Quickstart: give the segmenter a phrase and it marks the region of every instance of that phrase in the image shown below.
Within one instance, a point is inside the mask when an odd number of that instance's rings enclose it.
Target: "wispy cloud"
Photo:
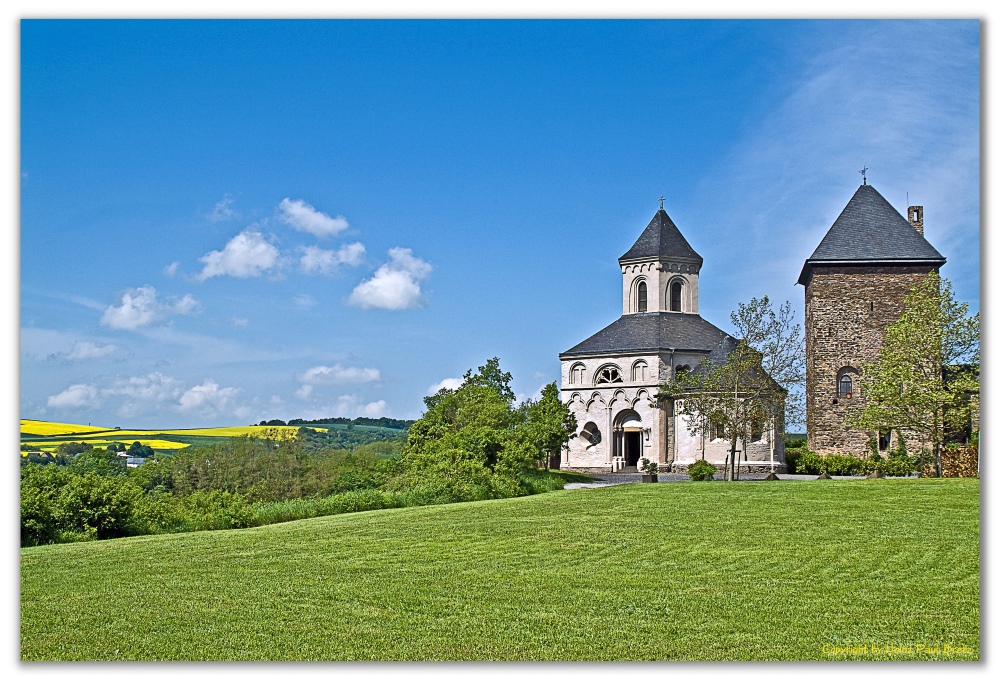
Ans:
[[[347,244],[336,250],[323,249],[316,246],[308,246],[301,248],[300,268],[303,273],[317,273],[327,275],[335,273],[341,264],[355,266],[362,263],[366,248],[360,243]]]
[[[196,278],[203,281],[216,276],[229,276],[240,278],[259,277],[264,273],[275,269],[279,264],[280,254],[278,248],[267,241],[261,232],[245,230],[230,240],[221,251],[211,251],[199,259],[205,265],[202,271]]]
[[[349,226],[347,221],[344,217],[339,215],[335,218],[317,210],[312,206],[302,200],[293,200],[285,198],[279,203],[280,219],[295,229],[306,232],[321,238],[332,236],[344,230]]]
[[[127,290],[122,294],[120,303],[111,305],[106,308],[100,320],[100,324],[116,329],[134,330],[142,327],[164,322],[173,314],[190,314],[200,305],[190,294],[178,299],[175,298],[162,303],[157,300],[157,290],[149,285]]]
[[[398,247],[388,250],[390,261],[379,268],[373,277],[362,282],[353,290],[349,298],[349,304],[363,308],[376,308],[396,310],[422,306],[423,299],[420,282],[428,276],[432,270],[432,265],[414,256],[411,249]]]
[[[225,194],[221,200],[215,205],[213,209],[206,217],[210,222],[219,222],[237,218],[239,215],[232,207],[235,198],[229,194]]]
[[[338,364],[333,366],[315,366],[308,369],[297,378],[300,382],[312,385],[371,382],[381,379],[379,369],[373,368],[344,367]]]
[[[115,344],[99,344],[89,341],[79,341],[74,343],[69,352],[58,352],[49,355],[49,359],[74,361],[79,360],[95,359],[108,356],[116,352],[118,348]]]
[[[176,261],[164,267],[163,272],[165,276],[172,277],[176,274],[180,263]]]

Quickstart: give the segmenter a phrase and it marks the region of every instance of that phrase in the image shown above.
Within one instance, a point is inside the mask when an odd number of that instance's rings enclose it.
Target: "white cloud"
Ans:
[[[360,398],[355,395],[345,395],[338,398],[337,404],[335,408],[336,415],[342,417],[362,417],[378,418],[388,414],[388,410],[386,400],[380,400],[362,404]]]
[[[307,232],[318,237],[325,237],[334,235],[346,229],[349,225],[345,218],[339,215],[333,218],[301,200],[293,200],[286,198],[280,202],[281,219],[295,229]]]
[[[117,329],[132,330],[164,321],[171,313],[188,314],[198,307],[198,302],[190,295],[164,303],[158,302],[156,288],[147,285],[134,289],[128,289],[122,296],[120,304],[106,307],[99,323]]]
[[[191,388],[182,394],[179,399],[177,409],[181,413],[204,417],[206,418],[230,414],[239,415],[246,410],[236,406],[235,399],[239,390],[232,387],[222,388],[212,380],[206,379],[202,384]]]
[[[201,281],[212,277],[225,275],[240,278],[256,277],[276,267],[279,263],[279,250],[273,245],[267,242],[260,232],[245,230],[230,240],[221,251],[211,251],[199,260],[205,264],[203,271],[196,277]]]
[[[118,395],[145,402],[158,402],[171,401],[178,398],[183,389],[183,383],[179,380],[162,374],[157,371],[144,376],[134,376],[122,379],[117,379],[112,386],[102,390],[102,394],[106,396]]]
[[[249,319],[240,317],[235,317],[231,319],[234,326],[242,327],[243,326],[247,326],[249,323]]]
[[[118,349],[116,345],[111,344],[101,345],[88,341],[79,341],[74,343],[69,353],[63,352],[54,353],[49,355],[49,359],[81,360],[101,358],[109,355],[113,353]]]
[[[353,383],[369,382],[379,380],[380,374],[379,369],[371,368],[343,367],[338,364],[333,366],[316,366],[308,369],[297,379],[301,382],[310,385]]]
[[[303,255],[300,260],[301,270],[305,273],[318,273],[326,275],[334,273],[337,269],[338,265],[343,264],[354,266],[361,264],[365,251],[364,244],[358,243],[347,244],[335,251],[312,246],[302,248]]]
[[[308,400],[312,394],[314,389],[313,385],[309,384],[303,384],[295,393],[296,397],[302,400]]]
[[[446,378],[441,381],[433,385],[428,388],[428,394],[435,394],[442,389],[457,390],[462,384],[464,380],[457,378]]]
[[[234,197],[229,194],[225,194],[223,198],[215,205],[211,213],[206,216],[209,221],[214,222],[224,221],[238,217],[238,213],[231,207],[234,201]]]
[[[168,265],[163,269],[163,272],[166,276],[171,277],[175,275],[179,266],[179,262],[175,261]]]
[[[419,282],[428,276],[432,270],[432,265],[413,256],[411,249],[398,247],[389,250],[390,261],[379,268],[371,279],[366,280],[359,284],[352,292],[349,299],[350,304],[364,308],[377,308],[394,310],[418,307],[422,302],[422,294]]]
[[[316,305],[317,301],[311,296],[307,294],[300,294],[293,299],[293,303],[297,306],[303,308],[308,309]]]
[[[96,408],[101,405],[97,389],[94,385],[86,384],[74,384],[58,394],[49,396],[47,400],[47,406],[53,408],[77,409]]]
[[[134,417],[142,413],[150,407],[177,399],[183,391],[183,383],[179,380],[162,374],[157,371],[144,376],[134,376],[127,378],[115,380],[112,386],[101,390],[103,396],[122,396],[127,397],[118,410],[119,415],[126,417]]]
[[[172,304],[173,311],[179,314],[188,314],[195,310],[199,305],[198,301],[189,294],[186,295]]]

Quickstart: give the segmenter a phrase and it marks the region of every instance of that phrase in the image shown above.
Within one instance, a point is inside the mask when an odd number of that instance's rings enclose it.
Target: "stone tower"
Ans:
[[[899,319],[903,310],[905,297],[915,283],[944,264],[946,259],[923,237],[923,207],[909,206],[907,221],[871,185],[860,186],[810,257],[806,260],[798,280],[805,288],[806,382],[806,416],[808,448],[821,454],[836,453],[864,455],[872,433],[855,430],[845,423],[847,409],[864,403],[858,380],[862,365],[877,360],[885,327]],[[879,447],[885,450],[890,444],[889,433],[879,433]]]

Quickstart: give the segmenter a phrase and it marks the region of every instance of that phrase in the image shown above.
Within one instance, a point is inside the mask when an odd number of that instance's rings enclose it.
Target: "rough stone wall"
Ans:
[[[864,408],[864,398],[857,380],[863,365],[877,360],[885,328],[899,318],[903,310],[905,297],[915,285],[931,271],[934,267],[896,266],[867,267],[863,266],[814,267],[805,288],[806,380],[806,416],[808,448],[823,455],[833,453],[866,456],[868,439],[874,434],[850,428],[844,420],[849,409]],[[851,398],[839,398],[838,381],[842,369],[851,369],[854,386]],[[919,449],[924,443],[910,439],[907,443],[911,452]]]

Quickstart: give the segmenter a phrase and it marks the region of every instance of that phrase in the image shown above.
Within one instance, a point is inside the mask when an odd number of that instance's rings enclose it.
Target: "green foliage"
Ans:
[[[796,453],[786,452],[786,464],[788,465],[790,474],[820,474],[824,471],[823,462],[823,458],[814,452],[806,449]]]
[[[659,467],[657,463],[644,458],[641,470],[642,473],[646,475],[657,475],[659,471]]]
[[[694,481],[712,481],[717,470],[715,466],[704,460],[699,460],[689,466],[687,471],[690,478]]]
[[[427,412],[411,426],[401,457],[402,473],[388,483],[387,489],[398,491],[420,490],[442,503],[512,496],[530,492],[530,485],[525,485],[525,474],[557,452],[576,428],[575,418],[561,402],[554,382],[547,385],[538,401],[527,401],[517,408],[513,404],[514,394],[510,385],[511,375],[500,369],[498,359],[492,358],[475,373],[467,372],[461,386],[455,390],[445,389],[425,398]]]
[[[786,450],[791,449],[805,449],[807,446],[807,440],[804,438],[790,438],[786,437],[784,440],[784,446]]]
[[[939,452],[949,428],[963,428],[967,426],[974,403],[979,393],[979,314],[969,317],[967,304],[955,302],[949,281],[932,272],[906,295],[904,310],[900,318],[886,329],[878,360],[863,367],[861,378],[863,403],[847,415],[850,426],[874,432],[901,428],[918,433],[933,444],[935,459],[939,463]]]
[[[86,449],[76,455],[69,464],[69,468],[74,472],[80,475],[90,473],[104,477],[121,477],[126,475],[128,470],[125,458],[120,456],[113,452],[101,449],[96,449],[88,444]]]
[[[675,375],[670,383],[661,386],[660,399],[672,401],[677,413],[688,416],[688,428],[694,436],[704,434],[714,425],[722,428],[731,449],[735,449],[739,440],[749,441],[762,424],[780,424],[787,415],[790,422],[798,420],[798,398],[788,399],[790,389],[797,390],[804,378],[804,364],[801,328],[792,322],[791,308],[787,302],[775,312],[766,296],[740,305],[732,315],[733,324],[744,339],[725,343],[725,358],[706,356],[696,370]],[[736,474],[735,455],[727,471],[727,479],[734,479]]]

